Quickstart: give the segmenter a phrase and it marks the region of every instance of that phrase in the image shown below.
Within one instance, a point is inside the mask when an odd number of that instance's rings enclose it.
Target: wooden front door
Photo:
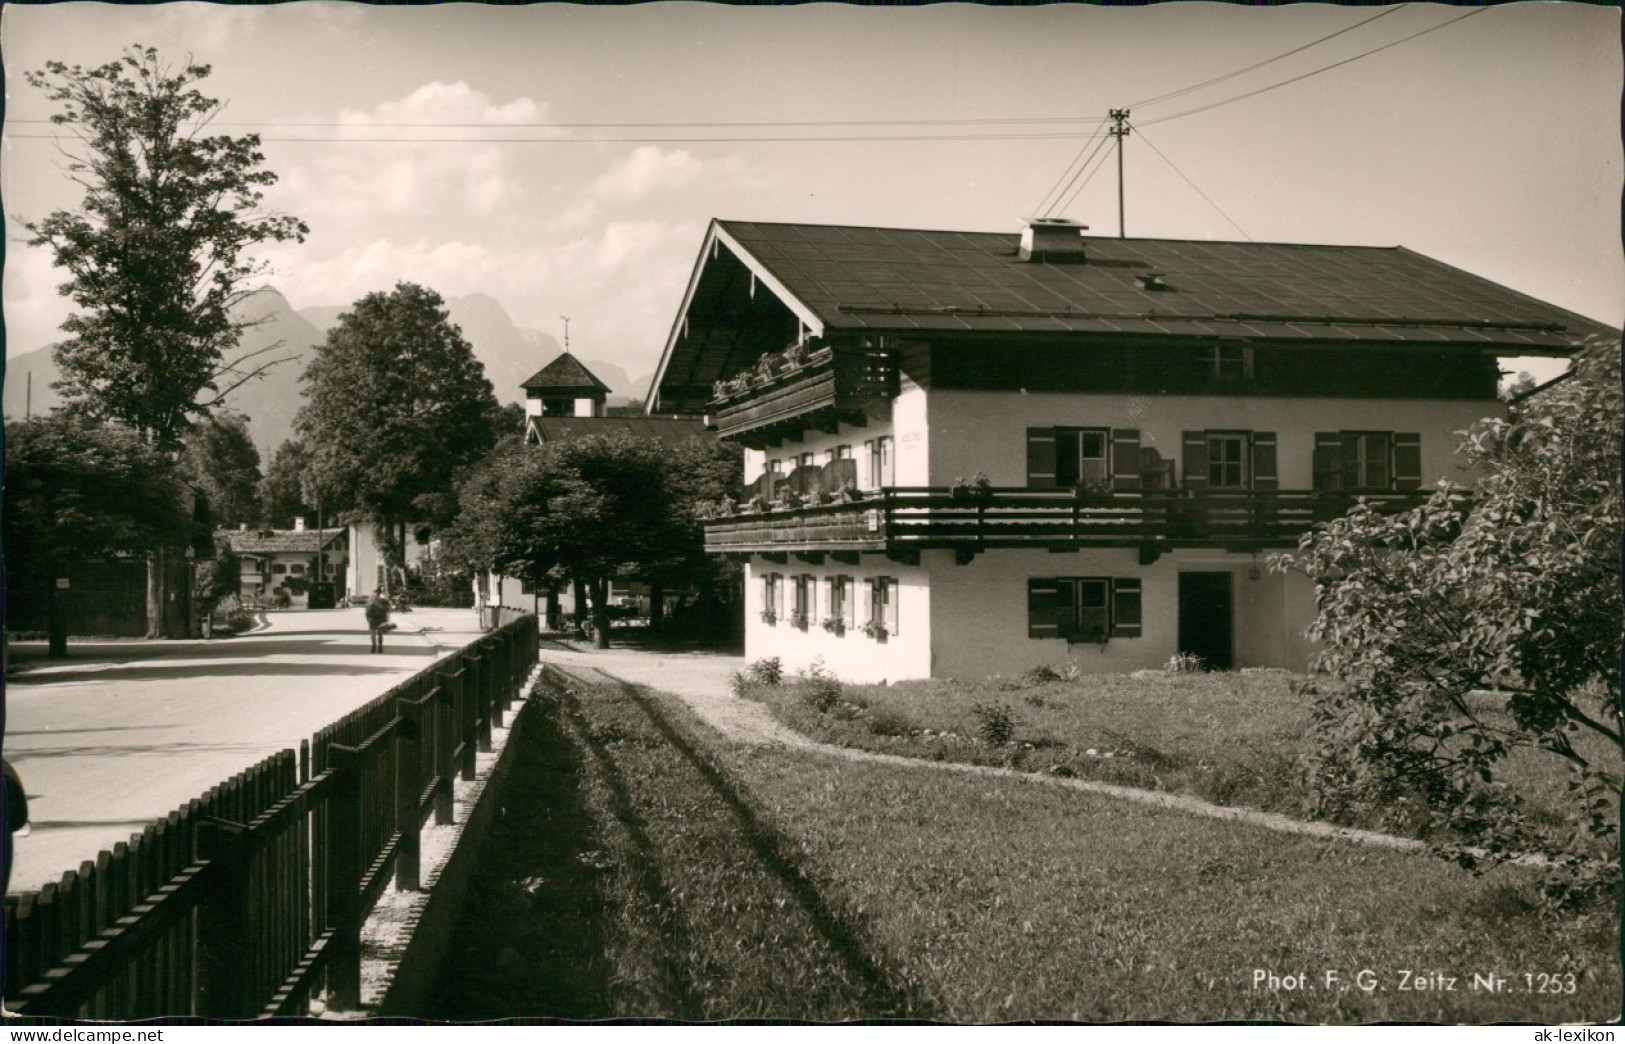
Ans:
[[[1228,670],[1234,666],[1234,604],[1231,572],[1191,572],[1179,574],[1179,652],[1196,654],[1212,669]]]

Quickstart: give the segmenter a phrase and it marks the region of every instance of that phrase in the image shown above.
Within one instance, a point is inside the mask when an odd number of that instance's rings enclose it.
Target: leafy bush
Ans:
[[[767,685],[776,685],[781,682],[783,675],[782,661],[777,657],[770,657],[756,660],[749,664],[746,670],[748,677],[752,681]]]
[[[1042,664],[1025,671],[1021,680],[1024,687],[1029,687],[1066,681],[1075,681],[1081,674],[1078,664],[1068,664],[1064,669],[1048,664]]]
[[[1188,652],[1180,652],[1171,657],[1164,666],[1164,670],[1170,673],[1200,673],[1207,670],[1207,665],[1203,658],[1197,654]]]
[[[904,737],[913,735],[918,731],[906,717],[896,712],[885,710],[871,713],[865,725],[870,733],[877,736]]]
[[[993,745],[1003,745],[1013,741],[1016,724],[1012,709],[1006,704],[988,704],[976,703],[971,709],[978,722],[978,735],[986,742]]]
[[[816,658],[813,662],[801,675],[798,685],[798,696],[809,706],[821,713],[828,713],[840,700],[844,691],[842,683],[824,667],[821,658]]]

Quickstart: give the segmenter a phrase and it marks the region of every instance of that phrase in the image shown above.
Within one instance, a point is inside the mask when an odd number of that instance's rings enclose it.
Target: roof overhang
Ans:
[[[748,269],[755,281],[766,288],[789,310],[796,316],[813,337],[824,337],[825,320],[795,294],[759,259],[755,257],[732,236],[718,219],[713,218],[709,226],[644,404],[645,414],[665,412],[658,409],[660,391],[672,359],[688,334],[689,316],[699,291],[706,266],[718,257],[720,249],[725,248]]]

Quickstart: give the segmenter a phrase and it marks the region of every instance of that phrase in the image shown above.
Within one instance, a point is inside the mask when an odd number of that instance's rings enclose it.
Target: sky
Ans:
[[[79,200],[63,172],[48,101],[22,79],[50,59],[95,66],[137,43],[214,67],[202,90],[228,103],[217,131],[262,134],[266,165],[280,177],[266,203],[310,224],[306,242],[262,248],[273,284],[297,307],[344,304],[405,279],[453,296],[479,292],[495,297],[518,323],[569,338],[578,355],[617,362],[636,376],[655,369],[711,218],[1011,232],[1031,215],[1069,216],[1106,235],[1118,235],[1116,160],[1091,139],[1112,107],[1131,110],[1123,160],[1127,234],[1147,237],[1403,246],[1616,327],[1625,321],[1625,262],[1621,254],[1620,11],[1572,3],[1530,2],[1483,9],[1430,4],[1361,9],[1316,3],[1265,9],[1195,2],[1118,9],[1066,3],[1017,9],[952,4],[887,10],[827,4],[748,8],[698,4],[378,7],[307,0],[248,8],[200,3],[4,5],[0,19],[7,97],[0,180],[7,232],[3,298],[8,357],[52,343],[67,310],[48,251],[27,246],[22,224]],[[1504,362],[1545,380],[1563,368],[1553,359]],[[1078,157],[1102,164],[1069,182]]]

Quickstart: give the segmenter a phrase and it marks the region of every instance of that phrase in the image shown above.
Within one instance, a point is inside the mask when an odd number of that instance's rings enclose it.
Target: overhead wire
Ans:
[[[1076,154],[1063,170],[1049,190],[1045,194],[1034,209],[1034,214],[1047,213],[1044,209],[1052,196],[1066,179],[1068,174],[1084,155],[1089,146],[1090,142],[1100,135],[1104,127],[1107,117],[1101,117],[1095,128],[1084,141]]]
[[[1076,200],[1083,190],[1105,165],[1110,153],[1101,149],[1096,150],[1098,158],[1091,157],[1094,161],[1094,166],[1070,194],[1063,203],[1057,206],[1057,211],[1064,212]]]
[[[1143,130],[1130,122],[1129,127],[1140,135],[1142,141],[1195,191],[1239,233],[1251,243],[1252,238],[1214,201],[1189,177],[1179,168],[1145,135]]]

